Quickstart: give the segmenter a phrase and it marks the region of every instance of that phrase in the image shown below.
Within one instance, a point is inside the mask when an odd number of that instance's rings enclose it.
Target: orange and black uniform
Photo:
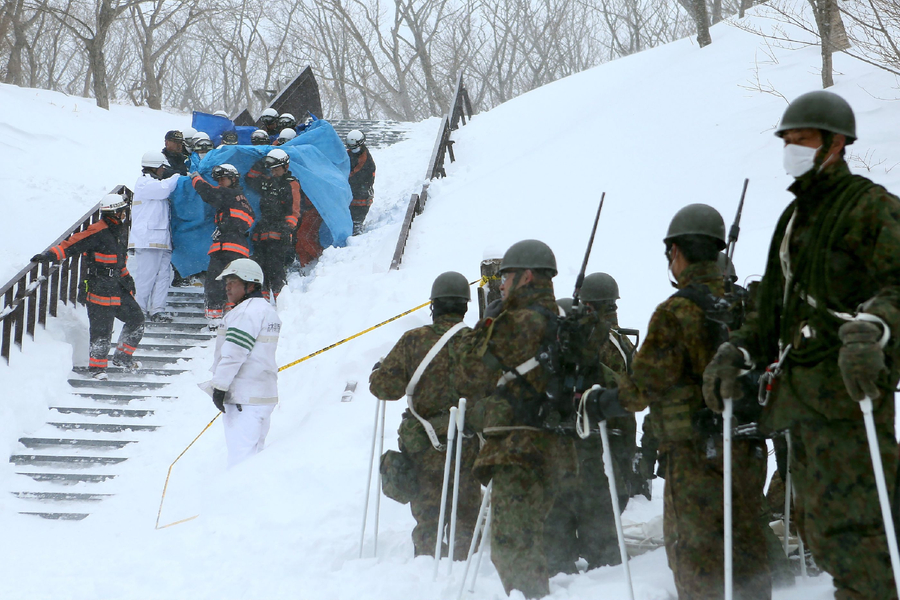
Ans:
[[[213,235],[213,242],[208,252],[210,261],[206,276],[205,288],[207,316],[216,318],[223,317],[226,300],[224,282],[215,280],[230,262],[239,258],[246,258],[250,256],[248,237],[249,231],[254,222],[255,214],[244,194],[242,189],[237,183],[232,187],[224,187],[210,184],[197,174],[192,181],[192,185],[203,201],[210,205],[216,210],[215,219],[216,229]]]
[[[354,234],[359,233],[373,200],[373,190],[376,168],[374,161],[366,146],[362,144],[360,152],[355,153],[351,150],[347,150],[351,168],[349,179],[352,195],[352,200],[350,206],[351,217],[354,224]]]
[[[253,228],[254,258],[263,271],[264,279],[263,295],[267,300],[272,292],[276,298],[285,284],[285,259],[293,232],[297,229],[300,217],[302,192],[299,182],[288,170],[283,176],[277,177],[266,174],[265,158],[255,163],[245,178],[247,185],[260,194],[260,217]]]
[[[82,231],[74,234],[45,253],[45,257],[59,261],[81,254],[85,254],[86,278],[84,284],[90,327],[90,352],[89,367],[92,372],[105,371],[108,365],[108,356],[114,321],[117,317],[125,323],[113,358],[116,362],[127,365],[131,364],[133,353],[143,336],[144,328],[144,315],[134,297],[134,282],[126,267],[127,238],[128,234],[127,226],[113,216],[107,216]]]

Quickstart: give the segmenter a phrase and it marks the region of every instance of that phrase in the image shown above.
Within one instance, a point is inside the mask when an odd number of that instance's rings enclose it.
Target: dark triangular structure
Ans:
[[[246,108],[232,120],[236,126],[255,126],[256,122],[255,121],[247,108]]]
[[[307,66],[296,78],[281,91],[268,106],[273,108],[280,114],[287,112],[292,114],[301,122],[305,120],[308,112],[320,118],[323,116],[322,107],[317,83],[311,68]]]

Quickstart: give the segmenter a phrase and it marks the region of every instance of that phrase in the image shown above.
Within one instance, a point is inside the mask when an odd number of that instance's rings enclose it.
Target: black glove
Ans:
[[[53,260],[53,256],[48,252],[37,254],[31,258],[31,262],[38,263],[49,262]]]
[[[626,416],[630,414],[622,408],[618,398],[618,388],[609,388],[595,387],[586,391],[584,400],[587,406],[588,416],[593,420],[597,422],[606,420],[613,417]]]
[[[500,315],[503,309],[503,300],[499,299],[490,303],[485,309],[484,318],[495,318]]]
[[[197,171],[192,171],[187,175],[192,181],[195,177],[199,176],[199,173]]]
[[[131,275],[127,275],[122,278],[122,285],[126,292],[133,296],[136,292],[135,282]]]
[[[218,389],[214,389],[212,399],[214,404],[219,411],[225,413],[224,403],[226,391]]]

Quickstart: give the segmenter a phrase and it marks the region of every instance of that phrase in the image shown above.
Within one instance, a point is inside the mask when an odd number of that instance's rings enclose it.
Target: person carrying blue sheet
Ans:
[[[255,163],[245,177],[246,185],[260,194],[260,218],[255,226],[252,237],[254,244],[254,258],[261,267],[265,277],[262,292],[263,297],[277,299],[285,283],[285,258],[290,247],[292,234],[299,224],[302,192],[300,183],[289,170],[290,158],[284,150],[276,148],[269,151],[267,155]]]
[[[196,172],[190,174],[192,185],[203,201],[216,209],[215,220],[216,228],[212,236],[213,242],[208,252],[210,259],[205,282],[206,317],[211,320],[210,328],[215,330],[227,307],[224,283],[217,279],[227,265],[239,258],[248,258],[250,254],[248,238],[248,234],[254,222],[255,214],[239,184],[240,175],[236,167],[226,163],[212,168],[212,177],[218,184],[213,186],[207,182]]]

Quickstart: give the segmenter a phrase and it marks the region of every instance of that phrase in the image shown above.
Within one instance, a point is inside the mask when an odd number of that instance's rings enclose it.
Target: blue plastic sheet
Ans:
[[[320,231],[320,242],[323,247],[344,246],[352,231],[352,221],[349,210],[352,197],[348,181],[350,163],[343,144],[331,125],[327,121],[319,120],[311,124],[300,136],[279,147],[291,157],[290,170],[322,217],[323,225]],[[182,177],[171,197],[172,204],[173,264],[182,276],[188,276],[206,270],[209,260],[207,255],[214,229],[214,210],[198,196],[187,177]],[[210,152],[199,164],[198,172],[209,182],[212,167],[225,163],[233,164],[243,176],[249,171],[253,164],[274,147],[239,145],[220,147]],[[259,196],[245,185],[244,192],[256,212],[259,208]]]

